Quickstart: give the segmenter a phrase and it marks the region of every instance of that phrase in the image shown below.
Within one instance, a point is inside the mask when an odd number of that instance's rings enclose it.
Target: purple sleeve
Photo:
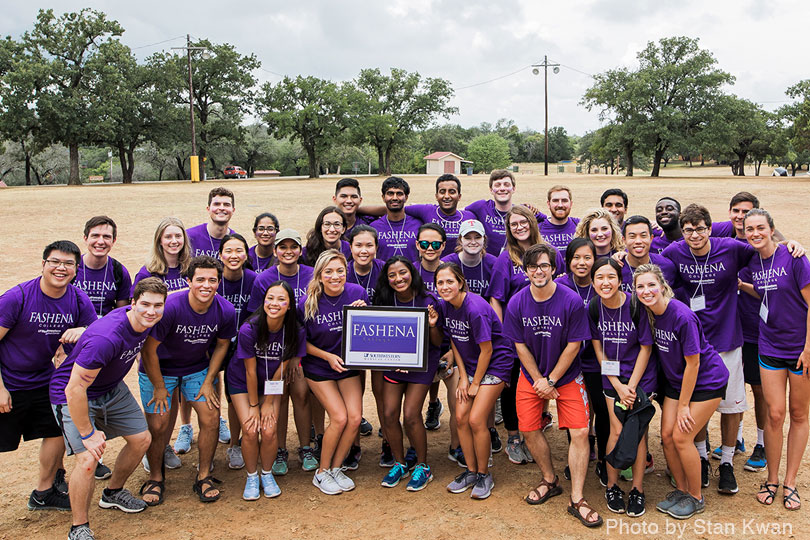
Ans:
[[[724,237],[733,238],[736,234],[732,221],[725,221],[723,222],[716,222],[712,224],[711,237]]]
[[[16,285],[0,296],[0,327],[11,329],[16,325],[18,317],[22,308],[23,299],[20,286]]]
[[[465,207],[465,211],[467,211],[471,213],[475,216],[478,221],[483,221],[481,217],[483,215],[482,212],[486,204],[486,200],[478,200],[470,204]]]
[[[94,370],[103,368],[115,355],[115,347],[109,340],[98,335],[95,339],[87,340],[84,345],[75,358],[75,364],[89,370]]]
[[[413,217],[424,223],[429,221],[429,217],[427,220],[425,217],[430,211],[434,210],[434,206],[429,204],[414,204],[412,205],[406,205],[404,210],[405,210],[406,215]]]
[[[515,296],[510,301],[507,306],[504,316],[503,329],[504,336],[515,343],[525,343],[525,338],[521,330],[522,328],[521,319],[518,312],[520,308],[519,303],[519,297]]]
[[[169,335],[173,326],[175,311],[175,307],[167,302],[163,316],[159,322],[154,326],[149,336],[153,338],[157,341],[162,343]]]
[[[792,258],[793,271],[794,279],[800,291],[810,284],[810,263],[807,256],[805,256],[798,258]]]
[[[122,278],[121,287],[117,290],[116,301],[128,300],[132,297],[131,293],[133,286],[130,274],[126,268],[121,264]]]
[[[684,320],[683,323],[679,338],[680,338],[682,349],[683,356],[697,355],[701,353],[700,340],[700,330],[699,323],[696,316],[691,320]]]
[[[491,326],[491,322],[490,317],[486,316],[488,314],[478,312],[480,313],[471,313],[470,322],[470,333],[474,338],[477,344],[483,343],[488,341],[492,341]]]
[[[538,225],[542,222],[548,219],[547,215],[541,212],[536,212],[535,217],[538,223]]]
[[[640,304],[638,308],[640,312],[638,328],[637,327],[638,337],[638,342],[643,345],[652,345],[654,342],[651,328],[649,322],[649,318],[644,307]]]
[[[225,307],[222,314],[225,320],[225,321],[217,335],[217,339],[232,339],[237,333],[237,328],[235,308],[229,302],[225,301],[221,304]]]
[[[238,333],[236,354],[236,358],[242,360],[256,356],[255,351],[255,336],[252,325],[249,322],[245,322],[240,328]]]
[[[304,328],[300,327],[298,331],[298,349],[293,357],[303,358],[306,354],[306,332]]]
[[[490,283],[486,295],[502,302],[507,301],[506,297],[509,287],[509,282],[512,269],[508,266],[512,263],[507,257],[498,257],[492,269],[492,273],[490,277]]]
[[[572,342],[587,341],[591,339],[591,334],[588,322],[588,319],[584,304],[581,300],[577,299],[579,301],[573,302],[573,309],[568,322],[567,333],[567,340],[570,344]]]
[[[79,327],[86,327],[98,319],[98,316],[92,302],[86,293],[80,289],[74,287],[74,294],[76,294],[78,298],[79,314],[78,318],[79,324],[76,325]]]

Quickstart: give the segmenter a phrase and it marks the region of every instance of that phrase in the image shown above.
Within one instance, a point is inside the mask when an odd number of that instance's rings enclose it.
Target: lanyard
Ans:
[[[264,354],[265,365],[266,381],[271,381],[271,375],[269,371],[269,360],[268,362],[269,351],[268,350],[270,346],[269,343],[265,348],[265,356]],[[285,342],[285,329],[286,328],[282,327],[282,336],[281,340],[282,348],[282,352]],[[283,383],[284,377],[284,371],[282,368],[281,373],[281,380]],[[282,354],[283,357],[283,351]]]
[[[407,215],[404,216],[400,230],[399,242],[405,242],[405,239],[403,237],[404,233],[404,229],[407,221]],[[387,215],[386,214],[385,218],[388,225],[392,233],[392,235],[397,234],[393,227]],[[395,254],[400,255],[404,255],[403,248],[397,247],[395,250]]]
[[[100,317],[103,315],[103,305],[105,293],[104,284],[106,283],[107,273],[109,265],[109,258],[108,256],[104,269],[104,276],[102,282],[101,292],[101,296],[98,307],[97,316]],[[83,263],[83,259],[82,257],[83,269],[83,281],[87,284],[87,279],[86,274],[87,266]]]
[[[415,300],[416,296],[415,294],[409,304],[400,304],[397,300],[396,294],[394,294],[394,301],[395,307],[415,307]]]
[[[763,303],[768,310],[768,299],[767,299],[769,287],[768,282],[769,276],[772,276],[773,267],[776,256],[776,248],[771,257],[771,263],[770,268],[767,274],[765,273],[764,268],[764,264],[760,253],[759,257],[763,274],[763,290],[762,305]]]
[[[239,280],[239,295],[237,298],[238,302],[232,302],[235,308],[235,321],[237,329],[239,328],[239,318],[241,311],[243,307],[242,295],[245,275],[244,276],[244,269],[242,276]],[[222,286],[222,291],[221,295],[227,299],[225,292],[225,279],[224,276],[220,283],[221,288]]]
[[[621,322],[622,310],[624,303],[618,308],[618,321],[614,321],[611,317],[610,320],[612,322],[616,322],[616,332],[619,333],[621,326]],[[614,341],[616,348],[616,362],[619,362],[620,342],[621,340],[617,334],[617,337]],[[606,317],[604,310],[604,304],[602,299],[599,301],[601,318],[603,321]],[[603,341],[607,341],[607,339],[603,337]],[[625,295],[625,301],[627,301],[627,297]]]
[[[709,263],[711,254],[711,243],[710,248],[706,256],[706,260],[703,266],[699,266],[694,254],[690,248],[690,253],[696,266],[700,271],[700,280],[697,287],[692,295],[693,299],[700,291],[703,296],[703,278],[707,271],[709,267]]]
[[[593,290],[592,284],[585,287],[586,293],[584,300],[585,305],[587,306],[589,302],[590,295]],[[582,298],[581,288],[577,285],[573,275],[571,277],[571,282],[573,283],[577,293]]]
[[[360,274],[358,274],[356,269],[356,265],[352,260],[352,268],[355,280],[357,284],[361,286],[368,292],[371,283],[374,266],[372,261],[371,269],[367,275],[366,284],[363,284],[360,278]]]

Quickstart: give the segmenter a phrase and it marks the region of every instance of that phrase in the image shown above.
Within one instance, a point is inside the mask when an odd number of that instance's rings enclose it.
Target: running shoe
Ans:
[[[625,513],[626,508],[624,498],[624,493],[618,485],[616,484],[605,490],[605,499],[609,510],[614,513],[620,514]]]
[[[471,498],[476,499],[485,499],[490,496],[494,485],[494,481],[491,473],[482,474],[478,472],[476,481],[471,493]]]
[[[722,463],[719,468],[719,479],[717,489],[720,494],[732,495],[738,492],[738,487],[732,464],[730,463]]]
[[[359,432],[361,436],[370,436],[373,432],[373,428],[371,424],[363,417],[359,426]]]
[[[94,534],[87,524],[83,524],[75,527],[71,527],[71,529],[68,536],[68,540],[95,540]]]
[[[418,460],[416,451],[414,447],[409,447],[406,452],[405,459],[406,466],[409,472],[416,466]]]
[[[606,488],[608,480],[607,477],[607,464],[603,461],[597,461],[594,471],[595,474],[599,480],[601,486]]]
[[[702,513],[705,508],[705,501],[696,499],[692,495],[686,494],[677,501],[667,512],[670,516],[676,519],[687,519],[698,513]]]
[[[359,463],[361,459],[362,455],[362,451],[360,446],[356,445],[352,445],[348,455],[344,460],[342,468],[353,471],[359,469]]]
[[[57,469],[52,487],[61,493],[68,494],[68,484],[66,480],[66,471],[62,468]]]
[[[744,454],[746,451],[745,445],[743,440],[736,440],[734,455]],[[711,454],[712,458],[719,460],[722,458],[722,446],[717,446]]]
[[[313,477],[312,483],[325,494],[330,495],[334,495],[341,494],[343,491],[334,478],[330,470],[327,469],[320,473],[316,472]]]
[[[103,489],[101,498],[98,503],[100,508],[109,509],[115,508],[127,513],[136,513],[141,512],[147,508],[148,504],[141,499],[135,497],[129,490],[122,488],[110,494],[108,489]]]
[[[251,475],[249,474],[246,479],[245,487],[243,493],[243,499],[248,501],[252,501],[260,499],[260,480],[258,474]]]
[[[231,440],[231,434],[226,420],[222,417],[220,417],[218,439],[220,444],[229,444]]]
[[[493,454],[502,451],[503,447],[502,442],[498,433],[497,429],[493,427],[489,428],[491,441],[491,451]]]
[[[33,491],[29,497],[28,506],[29,510],[54,510],[67,511],[71,510],[70,502],[68,494],[60,492],[52,486],[48,490],[41,492]]]
[[[629,517],[640,517],[646,512],[645,503],[645,494],[640,492],[635,488],[633,488],[628,495],[628,500],[626,512]]]
[[[381,447],[381,453],[379,462],[379,466],[383,468],[389,468],[393,466],[395,462],[390,445],[387,440],[383,440]]]
[[[164,450],[164,463],[166,468],[171,469],[176,469],[181,467],[182,463],[180,459],[170,445],[167,444]]]
[[[752,453],[744,465],[744,470],[752,472],[758,472],[764,470],[767,466],[767,460],[765,454],[764,446],[757,444],[754,448]]]
[[[447,490],[452,493],[461,493],[471,488],[476,484],[478,477],[477,473],[467,470],[461,473],[447,486]]]
[[[553,422],[553,416],[547,412],[543,412],[541,416],[541,423],[540,427],[541,431],[545,431],[552,426]]]
[[[193,426],[190,424],[185,424],[180,426],[179,432],[174,444],[174,451],[178,454],[184,454],[190,451],[193,438]]]
[[[317,469],[319,464],[318,460],[316,459],[312,448],[308,446],[299,449],[299,459],[301,462],[303,471],[311,471]]]
[[[429,402],[424,424],[426,429],[431,430],[437,430],[441,427],[440,417],[444,409],[441,402],[438,398],[435,402]]]
[[[262,489],[265,497],[268,498],[275,498],[281,494],[281,490],[278,485],[276,481],[272,472],[268,473],[262,473],[260,477]]]
[[[650,474],[654,472],[655,469],[653,457],[648,451],[646,458],[646,463],[645,474]]]
[[[690,496],[688,494],[677,489],[676,490],[669,492],[664,500],[659,502],[656,506],[656,510],[663,513],[668,513],[669,509],[680,501],[680,499],[686,496]]]
[[[452,461],[457,463],[462,468],[466,469],[466,460],[464,456],[463,452],[460,446],[454,448],[451,447],[448,452],[448,458]]]
[[[318,434],[314,439],[313,452],[316,458],[320,461],[322,445],[323,443],[323,434]]]
[[[94,471],[94,476],[96,480],[104,480],[110,478],[112,472],[109,467],[108,467],[100,461],[96,465],[95,473]]]
[[[430,467],[423,463],[416,465],[405,490],[412,491],[419,491],[425,488],[433,479],[433,475]]]
[[[506,447],[506,451],[509,461],[515,464],[521,465],[527,463],[527,459],[523,451],[523,445],[519,436],[509,436]]]
[[[395,462],[383,479],[381,485],[384,487],[392,488],[398,485],[401,479],[407,477],[409,473],[405,465]]]
[[[496,401],[494,415],[494,424],[499,425],[503,423],[503,417],[501,401],[501,397],[499,396]]]
[[[705,488],[709,486],[710,480],[710,476],[712,471],[711,466],[708,459],[701,458],[701,479],[702,487]]]
[[[343,492],[350,491],[355,489],[355,484],[352,479],[347,476],[344,471],[344,467],[338,468],[332,468],[332,476],[337,484]]]
[[[527,458],[527,462],[531,463],[535,462],[534,461],[533,457],[526,443],[525,439],[521,440],[521,445],[523,453],[526,457]]]
[[[288,450],[284,448],[278,448],[277,455],[271,468],[271,473],[281,476],[286,475],[288,471],[288,461],[289,457]]]
[[[233,470],[237,470],[242,469],[245,465],[244,459],[242,453],[241,446],[234,446],[227,448],[226,452],[228,460],[228,467]]]

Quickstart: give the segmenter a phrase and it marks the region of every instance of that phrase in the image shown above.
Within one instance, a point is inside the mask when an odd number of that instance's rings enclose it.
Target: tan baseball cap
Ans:
[[[302,244],[301,238],[299,234],[296,230],[290,228],[286,228],[279,231],[276,235],[274,245],[277,246],[284,240],[290,239],[295,241],[300,247]]]

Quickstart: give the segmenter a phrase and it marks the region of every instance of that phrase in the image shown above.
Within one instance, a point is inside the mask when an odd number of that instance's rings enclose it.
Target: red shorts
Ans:
[[[556,400],[558,419],[558,425],[560,429],[577,429],[589,427],[589,403],[583,377],[580,375],[572,381],[555,389],[560,393]],[[525,375],[521,372],[518,381],[516,392],[516,405],[518,420],[518,427],[520,431],[526,432],[539,430],[541,426],[542,413],[546,400],[538,396]]]

